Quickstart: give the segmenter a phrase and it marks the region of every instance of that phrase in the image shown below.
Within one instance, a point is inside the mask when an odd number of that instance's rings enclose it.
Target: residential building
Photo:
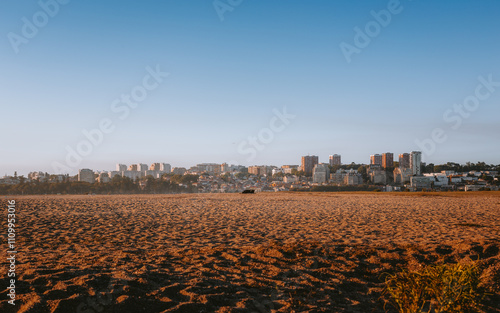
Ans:
[[[272,172],[273,177],[274,175],[280,173],[284,174],[284,169],[282,168],[274,168],[273,167]]]
[[[97,178],[97,181],[100,183],[109,183],[111,179],[110,180],[110,176],[108,172],[103,172],[99,173],[99,174]]]
[[[344,184],[347,185],[358,185],[363,184],[363,179],[361,174],[352,169],[346,173],[344,177]]]
[[[402,153],[404,154],[399,154],[399,167],[403,169],[410,168],[410,154],[406,153]]]
[[[80,169],[78,173],[78,181],[81,181],[90,183],[94,183],[95,181],[95,177],[94,172],[90,169]]]
[[[423,175],[426,177],[429,177],[433,179],[432,184],[437,187],[445,186],[449,185],[449,179],[445,174],[437,173],[428,173]]]
[[[378,154],[375,154],[370,156],[370,165],[374,165],[376,167],[382,167],[382,155]]]
[[[329,156],[329,165],[332,166],[340,166],[341,164],[341,155],[335,154]]]
[[[419,151],[412,151],[410,155],[410,167],[412,170],[413,175],[417,175],[417,176],[421,175],[421,169],[422,153]]]
[[[387,182],[387,175],[385,170],[377,169],[372,169],[374,170],[370,170],[368,174],[373,184],[384,184],[384,186]]]
[[[313,156],[303,156],[301,162],[301,170],[304,171],[305,175],[307,176],[311,176],[313,171],[314,166],[319,163],[318,160],[318,156]]]
[[[124,164],[116,164],[116,171],[120,172],[125,171],[127,170],[127,166]]]
[[[133,164],[128,167],[128,171],[138,171],[138,166],[137,164]]]
[[[398,167],[399,168],[395,168],[393,172],[394,178],[394,183],[398,184],[402,184],[409,183],[410,181],[410,177],[413,176],[412,170],[410,168],[406,168]]]
[[[251,174],[259,176],[263,176],[268,175],[272,173],[272,168],[264,165],[262,166],[249,166],[248,169],[248,173]]]
[[[330,172],[328,164],[324,163],[320,163],[322,164],[316,164],[313,170],[313,182],[316,183],[327,183],[330,175]]]
[[[393,168],[394,166],[394,160],[393,153],[386,152],[388,153],[382,153],[382,167],[385,169],[389,168]]]
[[[410,184],[412,188],[417,189],[430,189],[434,180],[433,177],[421,176],[413,176],[411,177],[410,178]]]
[[[284,165],[280,168],[283,168],[285,174],[292,174],[293,170],[299,170],[300,165]]]
[[[200,164],[197,164],[198,172],[202,173],[204,172],[212,175],[216,175],[220,174],[221,170],[221,166],[220,164],[212,163],[204,163]]]

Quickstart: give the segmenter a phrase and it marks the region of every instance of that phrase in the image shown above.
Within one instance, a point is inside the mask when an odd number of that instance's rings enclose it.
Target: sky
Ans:
[[[451,161],[460,163],[482,161],[493,164],[500,164],[500,31],[500,2],[495,0],[471,1],[392,0],[388,1],[317,0],[309,1],[246,0],[186,1],[98,1],[54,0],[26,1],[5,0],[0,3],[0,176],[38,171],[76,174],[79,168],[113,170],[116,164],[166,162],[175,167],[189,167],[199,163],[227,163],[247,165],[268,165],[299,164],[302,155],[318,155],[320,162],[327,162],[330,154],[341,154],[343,163],[369,163],[370,154],[389,152],[396,154],[417,150],[423,152],[423,162],[439,164]]]

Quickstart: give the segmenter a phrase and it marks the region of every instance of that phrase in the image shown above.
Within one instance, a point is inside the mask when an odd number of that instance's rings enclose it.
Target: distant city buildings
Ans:
[[[94,172],[90,169],[80,169],[78,173],[78,181],[82,182],[93,183],[95,182],[95,177]]]
[[[127,171],[127,166],[124,164],[117,164],[116,167],[116,171],[121,172]]]
[[[351,168],[344,176],[344,182],[343,180],[344,185],[352,186],[359,185],[363,184],[363,178],[361,174],[356,171],[352,169]]]
[[[284,174],[292,174],[294,170],[299,170],[300,166],[298,165],[284,165],[281,167],[284,171]]]
[[[327,183],[330,176],[330,172],[328,164],[325,163],[315,164],[313,171],[313,183]]]
[[[421,176],[421,163],[422,155],[420,151],[412,151],[410,154],[410,167],[412,170],[413,175]]]
[[[340,166],[342,164],[341,161],[341,155],[335,154],[329,156],[329,165],[332,166]]]
[[[301,161],[301,169],[306,175],[307,176],[311,176],[315,165],[319,163],[318,160],[319,160],[318,156],[313,156],[315,155],[311,156],[303,156]]]
[[[410,177],[413,176],[412,168],[411,170],[408,166],[408,168],[400,167],[396,168],[395,168],[393,172],[394,179],[394,183],[397,184],[402,184],[409,183],[410,181]]]
[[[393,153],[386,152],[388,153],[382,153],[382,167],[385,169],[389,168],[393,168],[394,166],[394,160]]]
[[[150,177],[157,179],[170,180],[176,185],[173,192],[237,192],[247,189],[252,189],[256,191],[313,190],[317,187],[323,190],[329,190],[326,186],[336,186],[330,190],[372,190],[394,191],[405,190],[413,191],[424,190],[496,190],[500,188],[498,170],[490,165],[485,165],[486,171],[471,164],[463,165],[449,163],[433,167],[447,169],[434,173],[428,173],[420,151],[399,154],[399,166],[394,167],[395,163],[393,154],[389,152],[371,155],[369,166],[362,164],[341,165],[340,154],[330,155],[327,163],[319,163],[318,156],[302,156],[301,165],[284,165],[280,167],[265,165],[243,166],[224,163],[201,163],[187,169],[183,167],[172,167],[167,163],[154,163],[150,165],[139,163],[129,165],[116,164],[116,171],[94,171],[90,169],[80,169],[75,176],[37,172],[30,172],[27,178],[17,175],[0,178],[0,185],[14,185],[25,182],[58,183],[79,181],[89,183],[108,183],[118,176],[130,178],[138,188],[149,191],[163,184],[155,184],[148,188],[151,183]],[[167,174],[182,175],[191,175],[180,180]],[[341,186],[359,186],[361,187],[341,189]],[[466,172],[459,171],[465,166],[470,167]],[[335,172],[329,173],[334,166]],[[301,169],[305,174],[299,174]]]
[[[248,173],[251,174],[258,176],[266,176],[272,174],[272,168],[267,166],[251,166],[249,167],[248,168]]]
[[[380,184],[385,185],[387,182],[387,176],[386,171],[379,168],[375,168],[377,169],[371,169],[368,173],[369,176],[372,183],[375,184]]]
[[[399,154],[399,167],[405,169],[410,168],[410,154],[406,153],[402,153],[404,154]]]
[[[370,156],[370,166],[373,167],[382,167],[382,155],[378,154],[375,154]]]

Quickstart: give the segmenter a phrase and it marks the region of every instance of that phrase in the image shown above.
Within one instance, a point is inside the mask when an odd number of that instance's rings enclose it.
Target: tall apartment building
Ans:
[[[388,153],[382,153],[382,166],[384,169],[391,168],[394,166],[394,160],[393,153],[386,152]]]
[[[123,172],[121,171],[125,171],[127,170],[127,166],[124,164],[117,164],[116,167],[116,171]]]
[[[141,172],[147,171],[148,169],[148,168],[147,164],[138,163],[137,166],[137,170]]]
[[[301,170],[305,172],[306,176],[311,176],[313,171],[314,166],[319,163],[318,160],[318,156],[303,156],[302,159],[301,166]]]
[[[410,154],[406,153],[402,153],[404,154],[399,154],[399,167],[402,168],[410,168]]]
[[[128,171],[138,171],[138,166],[137,164],[133,164],[128,167]]]
[[[171,165],[167,163],[160,163],[160,172],[167,173],[171,173]]]
[[[421,175],[421,165],[422,155],[420,151],[412,151],[410,154],[410,167],[412,170],[413,175],[417,175],[417,176]]]
[[[78,173],[78,181],[81,181],[90,183],[94,183],[95,181],[95,177],[94,172],[90,169],[80,169]]]
[[[149,170],[156,171],[160,171],[160,163],[152,163],[149,169]]]
[[[370,165],[380,166],[381,168],[382,164],[382,155],[378,154],[375,154],[370,156]]]
[[[163,173],[169,173],[171,172],[171,168],[170,164],[164,163],[154,163],[150,166],[149,170],[154,171],[160,172]]]
[[[329,156],[329,165],[332,166],[341,165],[341,155],[335,154]]]

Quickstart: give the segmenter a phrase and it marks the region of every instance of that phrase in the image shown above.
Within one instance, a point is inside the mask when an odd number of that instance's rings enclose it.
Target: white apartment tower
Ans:
[[[412,170],[412,174],[415,175],[419,176],[421,175],[421,171],[422,153],[419,151],[412,151],[410,154],[410,167]]]

